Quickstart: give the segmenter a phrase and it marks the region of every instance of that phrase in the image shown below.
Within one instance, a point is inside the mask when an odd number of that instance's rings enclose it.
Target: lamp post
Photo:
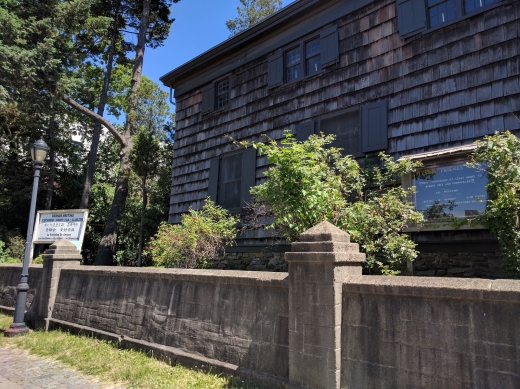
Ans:
[[[33,162],[34,170],[33,188],[32,193],[27,235],[23,264],[21,278],[17,288],[17,295],[13,322],[10,326],[3,334],[7,337],[11,337],[24,334],[29,331],[24,322],[25,309],[27,297],[27,291],[29,290],[28,279],[28,270],[30,259],[30,255],[32,243],[37,193],[41,168],[48,153],[49,149],[48,145],[41,138],[31,146],[31,157]]]

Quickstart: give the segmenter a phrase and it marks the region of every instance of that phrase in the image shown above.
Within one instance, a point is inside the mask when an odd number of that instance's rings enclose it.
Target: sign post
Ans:
[[[69,240],[72,243],[80,250],[83,242],[86,227],[86,223],[88,216],[88,210],[84,209],[74,209],[72,210],[50,210],[38,211],[37,214],[34,232],[33,244],[50,244],[62,238]]]

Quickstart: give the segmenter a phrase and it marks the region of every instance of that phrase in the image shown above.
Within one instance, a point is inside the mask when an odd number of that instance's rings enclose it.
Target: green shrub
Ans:
[[[375,167],[367,169],[364,173],[368,178],[369,183],[362,198],[350,203],[344,210],[337,224],[351,234],[352,240],[360,244],[366,255],[366,268],[369,273],[378,272],[385,275],[397,275],[407,261],[413,261],[417,256],[416,246],[403,231],[410,224],[415,225],[419,224],[424,220],[422,214],[416,211],[414,205],[406,200],[413,194],[414,188],[406,190],[401,185],[401,175],[414,172],[418,165],[405,158],[396,163],[389,155],[381,153],[380,157],[383,167]]]
[[[0,263],[6,263],[10,257],[10,250],[5,248],[5,244],[4,242],[0,240]]]
[[[510,275],[517,278],[520,276],[520,139],[508,131],[503,133],[497,132],[493,135],[487,136],[481,141],[475,142],[477,146],[472,155],[472,161],[469,166],[483,169],[488,179],[488,183],[486,187],[487,195],[486,211],[479,221],[492,232],[496,234],[502,251],[503,257],[502,267]]]
[[[358,243],[367,255],[366,269],[370,273],[379,273],[389,275],[398,274],[406,261],[415,259],[417,255],[415,245],[403,231],[409,222],[414,224],[422,222],[422,217],[406,199],[410,197],[414,189],[406,190],[400,186],[400,175],[413,172],[420,165],[406,159],[395,163],[390,156],[383,154],[379,155],[383,166],[366,169],[361,169],[358,163],[350,156],[342,156],[339,148],[326,147],[334,141],[334,136],[312,135],[304,142],[298,142],[290,132],[286,132],[286,137],[279,143],[271,139],[267,143],[253,142],[251,146],[257,148],[261,154],[266,155],[272,165],[265,174],[267,181],[251,190],[255,198],[252,210],[268,207],[274,220],[266,228],[277,228],[288,241],[296,241],[301,233],[322,221],[327,220],[350,233],[353,240]],[[248,142],[240,142],[243,146],[248,147]]]
[[[148,247],[144,254],[151,255],[154,266],[186,268],[205,268],[228,246],[233,244],[237,231],[236,226],[238,219],[230,215],[228,211],[216,205],[208,198],[201,210],[189,210],[187,214],[182,215],[180,224],[172,225],[162,222],[156,235],[151,239]]]
[[[19,230],[14,230],[9,232],[8,237],[8,244],[10,252],[12,257],[22,262],[25,249],[25,240],[20,234]]]

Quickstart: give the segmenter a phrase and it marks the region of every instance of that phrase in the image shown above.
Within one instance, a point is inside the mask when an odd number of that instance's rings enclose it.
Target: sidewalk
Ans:
[[[122,386],[93,381],[92,378],[66,367],[59,362],[31,355],[21,350],[13,348],[0,348],[0,389],[99,389],[122,389]]]

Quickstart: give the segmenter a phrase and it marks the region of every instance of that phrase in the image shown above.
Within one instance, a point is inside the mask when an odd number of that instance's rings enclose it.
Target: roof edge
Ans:
[[[310,10],[321,0],[295,0],[294,2],[281,9],[262,21],[230,38],[206,51],[189,61],[160,77],[160,81],[167,87],[172,87],[177,80],[187,74],[192,73],[198,68],[207,63],[213,62],[217,59],[236,49],[244,46],[259,37],[275,30],[283,28],[282,23],[300,14]],[[327,2],[332,2],[336,0],[328,0]]]

